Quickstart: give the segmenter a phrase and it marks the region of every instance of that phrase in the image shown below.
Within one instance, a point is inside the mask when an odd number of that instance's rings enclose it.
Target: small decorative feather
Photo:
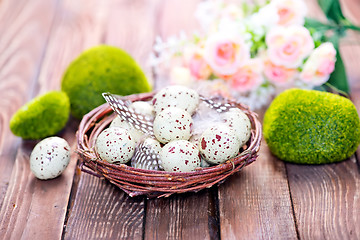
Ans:
[[[153,123],[151,119],[147,116],[137,113],[132,109],[128,107],[129,103],[125,102],[122,100],[117,98],[113,95],[109,93],[103,93],[102,95],[109,104],[114,111],[124,120],[128,122],[132,127],[152,136],[154,135],[153,132]]]
[[[234,108],[234,105],[229,103],[222,103],[219,101],[215,101],[211,99],[208,99],[202,96],[200,96],[200,100],[201,100],[210,108],[215,110],[219,113],[226,112],[230,110],[228,109]]]
[[[159,153],[155,149],[148,145],[144,144],[144,142],[141,142],[136,149],[133,157],[131,160],[131,166],[135,168],[145,169],[150,170],[163,170],[160,159]]]

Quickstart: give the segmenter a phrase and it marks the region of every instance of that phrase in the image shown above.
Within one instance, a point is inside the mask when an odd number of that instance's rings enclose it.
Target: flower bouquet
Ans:
[[[214,96],[219,95],[229,98],[234,98],[254,109],[267,105],[276,94],[288,88],[295,87],[309,89],[315,88],[322,89],[329,86],[343,92],[347,93],[348,89],[344,67],[339,54],[338,48],[339,38],[344,35],[346,29],[360,30],[352,24],[342,15],[338,1],[319,1],[320,5],[329,19],[328,23],[306,18],[307,10],[306,4],[301,0],[275,0],[261,4],[242,4],[226,3],[220,0],[210,0],[199,3],[195,15],[199,21],[201,28],[198,32],[188,35],[181,33],[176,37],[171,37],[166,40],[157,38],[151,58],[151,62],[159,78],[166,79],[166,84],[182,84],[196,89],[201,93]],[[330,77],[336,76],[335,80]]]

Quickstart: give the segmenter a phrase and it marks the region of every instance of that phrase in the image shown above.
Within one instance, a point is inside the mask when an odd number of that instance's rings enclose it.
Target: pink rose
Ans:
[[[302,25],[304,24],[304,20],[307,13],[307,8],[305,3],[301,0],[273,0],[270,4],[274,5],[277,11],[277,13],[279,17],[278,24],[284,26],[298,25]]]
[[[239,36],[236,37],[232,36],[228,36],[222,33],[218,33],[209,37],[205,43],[204,50],[204,58],[205,60],[213,70],[216,73],[220,75],[229,75],[234,74],[239,67],[248,59],[250,54],[249,49],[245,44],[244,40]]]
[[[208,79],[212,72],[210,67],[199,53],[194,53],[190,58],[188,62],[188,66],[192,75],[196,78],[199,79]]]
[[[327,42],[322,44],[317,48],[315,49],[306,62],[300,75],[300,79],[305,82],[312,85],[317,86],[321,85],[326,82],[329,78],[330,74],[334,71],[336,59],[336,51],[332,43]]]
[[[271,61],[276,65],[283,66],[289,68],[296,68],[300,66],[302,62],[311,52],[314,48],[314,43],[311,36],[309,32],[305,27],[301,26],[293,26],[289,27],[280,27],[274,28],[267,34],[266,39],[266,43],[268,47],[268,56]]]
[[[292,69],[281,66],[276,65],[269,60],[265,60],[264,65],[264,73],[268,80],[274,84],[277,85],[281,86],[286,85],[292,82],[293,82],[294,79],[297,73],[297,69]]]
[[[230,84],[232,88],[233,89],[242,93],[247,92],[256,88],[261,85],[261,84],[264,80],[262,74],[263,67],[262,65],[262,61],[259,59],[250,59],[243,65],[233,74],[229,76],[224,77]]]

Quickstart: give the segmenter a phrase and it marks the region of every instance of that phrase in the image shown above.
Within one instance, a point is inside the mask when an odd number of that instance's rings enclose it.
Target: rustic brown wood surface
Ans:
[[[196,4],[202,0],[76,0],[41,0],[19,1],[1,0],[0,5],[0,93],[2,97],[0,108],[0,239],[360,239],[360,164],[356,155],[341,163],[317,166],[304,166],[284,163],[272,156],[264,140],[258,161],[231,177],[222,185],[195,193],[177,195],[161,199],[132,198],[106,181],[79,171],[77,167],[77,155],[73,152],[70,165],[61,177],[48,181],[37,180],[29,169],[29,155],[37,141],[22,140],[11,133],[8,122],[19,107],[37,95],[47,91],[60,89],[61,78],[68,64],[85,49],[100,44],[109,44],[123,48],[133,56],[156,86],[156,78],[147,62],[156,36],[168,37],[182,30],[191,31],[197,27],[193,14]],[[341,41],[341,50],[351,88],[351,99],[360,111],[360,34],[351,33]],[[359,12],[360,4],[357,0],[341,0],[345,14],[355,23],[360,24]],[[70,142],[73,151],[76,147],[75,134],[79,121],[71,118],[65,129],[58,134]],[[325,20],[315,0],[306,0],[310,16]],[[258,111],[261,118],[264,111]]]

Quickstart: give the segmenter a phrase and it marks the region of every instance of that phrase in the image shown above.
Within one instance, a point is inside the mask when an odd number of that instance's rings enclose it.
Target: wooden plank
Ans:
[[[147,206],[145,232],[145,239],[217,239],[218,235],[217,216],[213,193],[216,194],[216,187],[215,190],[206,190],[196,193],[187,193],[179,195],[170,196],[169,198],[153,199],[147,200]]]
[[[219,204],[221,235],[221,239],[297,239],[297,235],[292,211],[292,207],[287,180],[287,176],[284,163],[273,157],[269,150],[265,140],[262,140],[259,156],[256,162],[245,168],[240,172],[229,178],[224,184],[219,186]]]
[[[13,167],[15,163],[16,152],[21,142],[20,138],[14,136],[9,129],[9,122],[12,115],[24,104],[37,93],[34,89],[35,84],[41,62],[51,26],[52,21],[55,14],[56,1],[35,0],[31,2],[27,1],[4,1],[0,2],[0,72],[0,93],[2,97],[0,104],[0,159],[2,167],[0,169],[0,207],[2,206],[5,195],[8,188]],[[42,14],[37,14],[42,11]],[[1,215],[0,219],[3,219]]]
[[[142,239],[143,230],[144,204],[143,198],[131,198],[123,192],[113,185],[99,178],[86,174],[82,174],[79,183],[73,207],[71,207],[71,213],[67,225],[64,239]]]
[[[29,154],[36,142],[26,142],[21,147],[11,177],[1,211],[1,215],[5,218],[1,226],[3,237],[21,238],[60,239],[62,235],[63,227],[77,159],[74,153],[66,171],[59,178],[49,181],[42,181],[36,180],[29,170],[28,162]],[[90,26],[89,21],[100,18],[102,11],[94,2],[88,1],[82,5],[66,2],[60,2],[58,6],[47,1],[46,3],[37,3],[34,9],[28,24],[36,20],[46,25],[53,25],[48,47],[45,51],[41,52],[42,67],[40,71],[36,68],[36,79],[39,74],[39,80],[35,82],[34,87],[37,88],[37,93],[43,93],[51,89],[60,89],[61,76],[68,63],[76,56],[78,52],[98,42],[101,37],[97,32],[95,25]],[[75,148],[75,134],[79,121],[71,118],[65,130],[60,133],[71,145],[73,151]],[[53,18],[43,19],[50,13],[54,13],[57,9],[57,16],[53,23]],[[32,32],[27,32],[29,39],[37,39]],[[32,41],[27,40],[30,42],[26,49],[33,49]],[[18,66],[17,71],[22,73],[23,69]],[[34,29],[35,32],[42,32],[42,29]],[[43,44],[48,43],[46,38]],[[31,93],[31,88],[26,90]]]
[[[360,230],[358,226],[360,219],[360,186],[359,173],[355,158],[352,158],[347,161],[335,164],[331,164],[315,166],[304,166],[292,164],[287,164],[290,186],[300,239],[359,239],[360,235]]]
[[[147,200],[146,210],[145,239],[218,239],[218,233],[217,205],[216,200],[216,187],[215,190],[206,190],[196,193],[190,193],[172,196],[168,198]],[[173,1],[163,1],[161,7],[157,10],[156,22],[153,27],[157,29],[157,35],[165,39],[170,36],[177,35],[182,31],[190,33],[197,28],[197,23],[194,17],[194,11],[199,1],[184,0],[175,0]]]
[[[93,239],[103,238],[122,239],[142,239],[143,235],[143,223],[145,215],[144,208],[144,198],[139,198],[133,199],[117,188],[114,187],[107,182],[85,174],[81,174],[77,190],[72,199],[73,204],[70,208],[69,213],[69,218],[64,236],[65,239],[82,239],[86,238]],[[106,5],[106,21],[102,27],[101,34],[101,42],[122,48],[133,56],[144,70],[146,58],[150,53],[154,39],[154,18],[157,1],[146,1],[142,0],[132,1],[121,0],[123,1],[109,1]],[[98,215],[94,218],[94,212]],[[91,198],[88,196],[98,196]]]

